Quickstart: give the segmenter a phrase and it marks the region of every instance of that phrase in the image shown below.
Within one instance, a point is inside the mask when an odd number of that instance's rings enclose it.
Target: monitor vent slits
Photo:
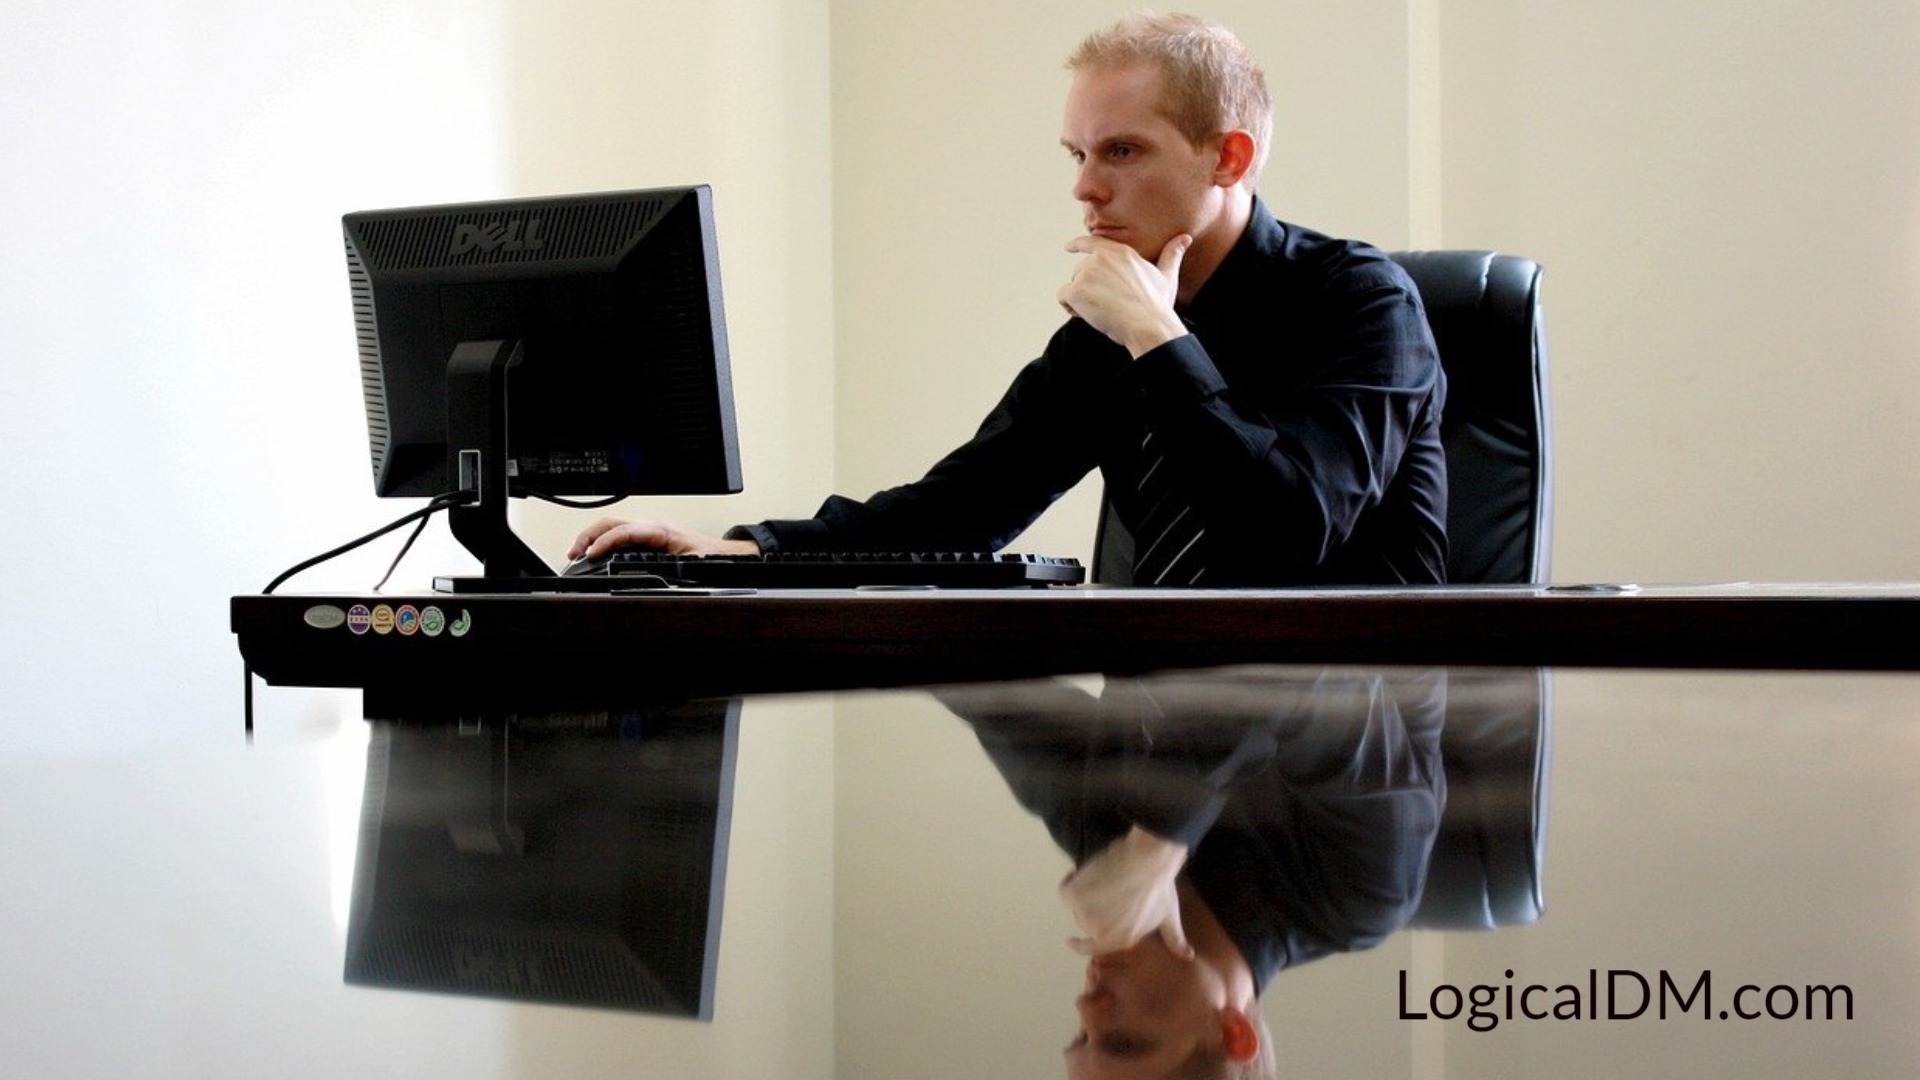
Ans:
[[[372,467],[376,482],[384,475],[387,455],[391,444],[389,419],[384,385],[371,278],[353,240],[349,238],[346,244],[350,288],[355,319],[362,382],[367,418]]]
[[[616,203],[572,202],[531,203],[477,215],[470,212],[417,217],[367,218],[358,226],[365,259],[383,269],[424,269],[466,265],[479,266],[616,257],[647,232],[672,203],[670,198],[640,197]]]

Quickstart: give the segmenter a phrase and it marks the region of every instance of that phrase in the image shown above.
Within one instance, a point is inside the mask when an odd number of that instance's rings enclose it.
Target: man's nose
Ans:
[[[1091,989],[1076,998],[1076,1008],[1084,1027],[1098,1026],[1111,1011],[1113,1006],[1113,996],[1110,990],[1100,989]]]
[[[1106,197],[1106,189],[1095,171],[1095,163],[1087,162],[1078,167],[1073,186],[1073,196],[1076,201],[1096,203],[1104,202]]]

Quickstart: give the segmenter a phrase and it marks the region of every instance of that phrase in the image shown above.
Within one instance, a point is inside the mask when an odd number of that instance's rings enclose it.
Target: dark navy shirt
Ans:
[[[1192,331],[1136,359],[1081,319],[1067,321],[1040,356],[1023,369],[972,439],[936,464],[923,479],[858,500],[831,496],[812,520],[764,522],[728,533],[756,540],[764,550],[999,550],[1092,469],[1099,468],[1120,523],[1134,529],[1146,509],[1133,494],[1145,465],[1138,447],[1151,430],[1179,490],[1204,523],[1208,585],[1413,584],[1445,580],[1446,471],[1439,429],[1446,385],[1417,290],[1405,273],[1379,250],[1277,221],[1256,198],[1249,228],[1180,315]]]

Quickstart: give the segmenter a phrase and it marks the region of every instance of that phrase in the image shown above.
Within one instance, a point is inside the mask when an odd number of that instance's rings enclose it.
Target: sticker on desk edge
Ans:
[[[329,630],[345,625],[348,621],[348,614],[339,607],[329,604],[322,604],[309,607],[303,613],[303,622],[316,629]]]
[[[346,612],[346,624],[349,630],[356,636],[363,636],[371,630],[372,618],[370,609],[365,604],[355,604]]]

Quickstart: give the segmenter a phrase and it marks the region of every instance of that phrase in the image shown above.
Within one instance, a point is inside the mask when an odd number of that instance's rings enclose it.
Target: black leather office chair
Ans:
[[[1406,269],[1420,291],[1448,381],[1448,397],[1441,424],[1449,476],[1449,583],[1536,583],[1548,580],[1551,514],[1551,439],[1545,335],[1539,297],[1541,268],[1529,259],[1483,251],[1395,252],[1391,257]]]
[[[1394,252],[1391,257],[1407,270],[1421,293],[1450,389],[1441,427],[1449,474],[1448,579],[1451,583],[1527,583],[1547,580],[1551,517],[1551,439],[1545,337],[1539,294],[1541,268],[1529,259],[1483,251]],[[1109,505],[1103,501],[1093,560],[1093,580],[1109,584],[1130,584],[1132,542]]]

